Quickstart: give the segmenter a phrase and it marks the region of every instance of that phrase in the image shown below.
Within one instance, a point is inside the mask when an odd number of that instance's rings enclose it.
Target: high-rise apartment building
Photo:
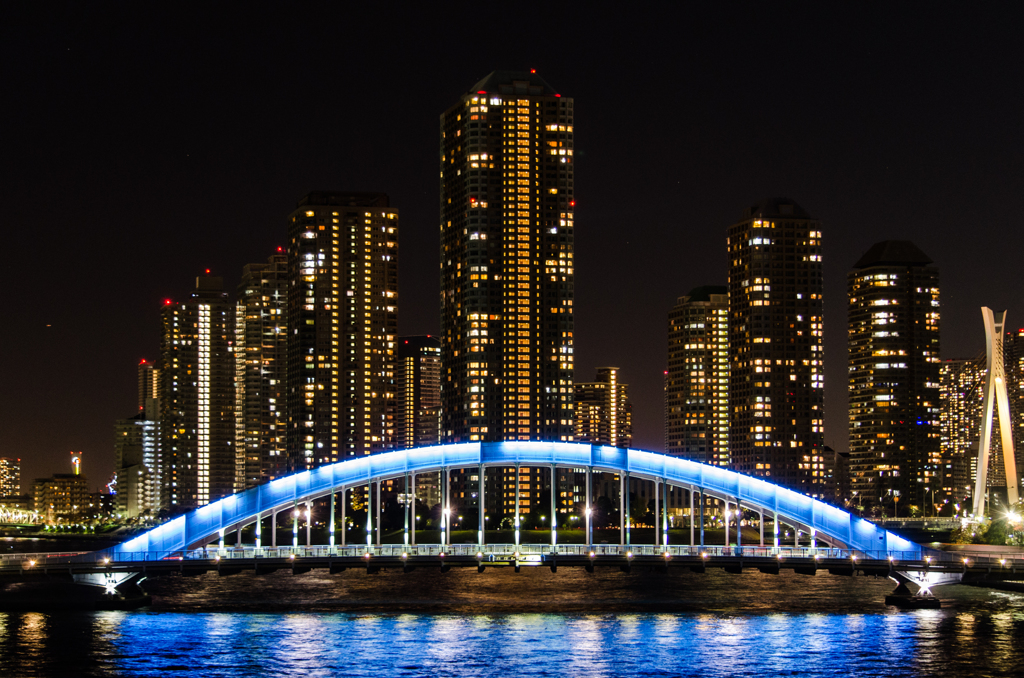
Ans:
[[[133,417],[116,421],[114,435],[114,463],[116,478],[114,512],[123,517],[133,518],[148,514],[155,514],[160,500],[160,490],[157,479],[151,471],[155,468],[158,443],[158,422],[150,418],[156,415],[152,413],[154,401],[150,399],[150,415],[143,411]]]
[[[21,480],[21,460],[13,458],[0,457],[0,498],[5,497],[12,497],[20,494]]]
[[[142,358],[138,366],[138,408],[140,412],[145,410],[148,399],[154,399],[159,397],[159,369],[153,364]]]
[[[728,329],[729,296],[725,286],[705,286],[696,288],[687,295],[680,297],[669,314],[668,341],[668,363],[665,379],[665,453],[719,466],[729,465],[729,428],[728,405],[729,380]]]
[[[476,84],[440,117],[441,197],[441,356],[442,438],[445,442],[516,440],[572,441],[574,429],[573,392],[573,234],[574,230],[573,163],[573,100],[560,94],[534,72],[494,71]]]
[[[421,335],[398,337],[395,385],[396,401],[394,426],[395,432],[395,449],[402,449],[439,444],[440,403],[440,342],[437,337]]]
[[[288,350],[287,383],[288,426],[286,442],[291,470],[310,468],[354,457],[393,449],[395,396],[394,379],[398,305],[398,211],[390,206],[386,193],[315,192],[305,195],[288,219]]]
[[[1024,327],[1016,330],[1006,332],[1003,343],[1004,359],[1004,369],[1009,406],[1013,441],[1015,453],[1015,465],[1018,475],[1024,474]],[[998,437],[994,435],[992,440],[993,445]],[[1002,467],[1002,463],[992,465]]]
[[[790,199],[768,199],[745,210],[741,220],[729,228],[727,241],[729,258],[729,368],[730,460],[736,471],[760,477],[814,497],[830,498],[832,491],[825,471],[822,318],[822,255],[821,224]]]
[[[218,277],[197,277],[195,290],[187,300],[179,302],[166,300],[162,310],[162,329],[159,388],[160,438],[156,473],[160,480],[160,507],[175,510],[196,508],[231,494],[234,490],[236,456],[234,448],[234,388],[235,366],[232,352],[234,337],[234,308],[223,289],[223,280]]]
[[[628,448],[632,442],[632,407],[628,395],[628,384],[621,383],[619,367],[603,367],[597,369],[595,381],[575,384],[575,399],[576,422],[575,436],[577,441]]]
[[[244,265],[235,307],[235,348],[236,435],[235,442],[237,476],[235,482],[236,491],[247,489],[287,473],[287,461],[285,441],[287,425],[287,395],[286,388],[288,328],[286,321],[288,290],[288,261],[282,247],[279,252],[271,256],[266,263]]]
[[[941,488],[940,363],[940,323],[939,272],[930,259],[910,241],[886,241],[875,244],[856,263],[848,275],[849,418],[850,482],[861,506],[895,504],[894,513],[902,506],[923,508]]]
[[[940,454],[942,469],[941,489],[937,501],[958,501],[973,494],[983,398],[983,386],[987,372],[984,353],[974,359],[959,359],[942,361],[939,366],[940,436]],[[993,472],[998,473],[1002,463],[994,463],[988,474],[991,482]],[[993,448],[992,458],[997,460],[1000,456]],[[998,446],[999,440],[995,436],[993,443]]]

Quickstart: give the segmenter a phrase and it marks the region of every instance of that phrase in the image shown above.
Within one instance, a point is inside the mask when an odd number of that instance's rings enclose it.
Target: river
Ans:
[[[936,589],[945,606],[941,610],[897,611],[882,602],[894,584],[882,578],[748,573],[736,575],[709,568],[708,573],[601,570],[589,575],[581,569],[524,568],[519,575],[510,570],[431,570],[399,571],[290,574],[166,577],[143,582],[154,601],[150,608],[131,612],[0,612],[0,676],[660,676],[1017,676],[1024,660],[1024,595],[963,586]]]

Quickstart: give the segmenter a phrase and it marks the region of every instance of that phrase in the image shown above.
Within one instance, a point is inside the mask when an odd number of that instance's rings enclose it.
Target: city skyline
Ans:
[[[407,101],[394,106],[383,96],[400,64],[383,60],[370,77],[351,69],[355,87],[382,101],[361,115],[348,114],[339,122],[313,112],[312,131],[329,136],[326,146],[296,143],[297,120],[278,107],[265,109],[278,133],[253,137],[251,125],[228,135],[212,76],[194,80],[209,119],[178,108],[155,114],[163,95],[138,84],[127,89],[142,95],[133,114],[103,123],[90,106],[110,87],[98,79],[101,67],[130,68],[117,45],[95,46],[68,29],[32,48],[14,36],[6,44],[42,56],[33,69],[16,62],[14,88],[32,103],[54,88],[69,98],[71,115],[49,112],[34,121],[15,111],[6,129],[24,129],[37,146],[15,140],[2,205],[4,221],[19,225],[12,245],[32,254],[39,230],[53,235],[52,269],[35,294],[21,293],[9,303],[20,328],[4,353],[17,362],[4,380],[0,456],[22,458],[23,483],[61,469],[67,449],[85,450],[84,471],[93,487],[107,481],[113,458],[112,421],[135,414],[134,363],[157,358],[160,303],[185,293],[184,281],[208,267],[234,285],[245,262],[260,261],[285,241],[284,218],[299,196],[316,189],[387,191],[404,215],[401,334],[438,334],[436,253],[437,117],[467,85],[494,68],[530,66],[571,93],[579,106],[577,210],[576,275],[575,380],[586,378],[600,365],[619,365],[634,402],[634,447],[659,450],[663,436],[662,377],[666,364],[664,319],[674,300],[697,285],[726,283],[725,230],[743,206],[778,195],[788,195],[824,222],[826,445],[846,448],[844,280],[858,253],[881,239],[910,239],[928,251],[943,272],[943,359],[971,357],[984,347],[980,307],[1007,308],[1010,328],[1024,325],[1013,253],[1021,251],[1019,162],[1013,159],[1012,99],[996,93],[1019,65],[1000,56],[998,41],[970,55],[966,38],[944,43],[945,56],[924,45],[928,25],[910,30],[908,44],[897,47],[896,29],[868,31],[882,56],[865,55],[862,67],[825,47],[840,72],[869,89],[862,99],[843,78],[825,79],[822,67],[803,61],[795,49],[763,57],[830,104],[814,116],[788,104],[711,124],[738,96],[727,91],[745,84],[771,95],[776,85],[766,69],[726,58],[705,76],[656,69],[636,59],[617,62],[575,43],[597,61],[589,65],[540,46],[511,41],[440,69],[416,64]],[[684,102],[689,107],[677,134],[648,144],[643,132]],[[615,83],[631,79],[658,115],[641,114],[615,94]],[[953,79],[984,114],[952,101],[940,115],[933,108]],[[914,45],[944,68],[942,82],[912,77],[922,58],[909,55]],[[124,209],[121,188],[138,191],[161,203],[161,211]],[[668,72],[689,84],[704,106],[657,86]],[[8,269],[13,290],[38,277],[26,255]],[[129,41],[129,47],[155,63],[173,39],[158,32],[152,48]],[[295,146],[308,161],[297,173],[273,170]],[[247,83],[283,87],[275,76],[246,70]],[[684,52],[690,57],[726,33],[724,26]],[[64,421],[56,430],[42,430],[35,422],[56,415]],[[97,291],[118,289],[115,304],[97,304]],[[179,66],[197,75],[200,57],[186,54]],[[662,47],[645,47],[651,63],[667,63]],[[403,170],[391,159],[400,151],[413,160]],[[162,73],[171,95],[182,86]],[[293,60],[284,69],[289,73],[307,64]],[[109,134],[83,135],[94,124]],[[251,241],[239,247],[239,233],[252,233]],[[165,132],[148,132],[147,121]]]

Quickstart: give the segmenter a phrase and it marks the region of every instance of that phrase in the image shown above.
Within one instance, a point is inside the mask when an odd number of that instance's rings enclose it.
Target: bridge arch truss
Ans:
[[[426,473],[441,472],[444,479],[452,469],[481,469],[493,467],[539,467],[553,469],[582,469],[588,473],[587,489],[590,493],[590,472],[617,473],[621,478],[654,481],[664,494],[670,486],[691,492],[691,507],[694,493],[771,516],[775,526],[774,542],[778,546],[778,524],[783,523],[842,548],[866,552],[922,553],[920,546],[838,508],[758,478],[672,456],[633,449],[575,443],[541,442],[501,442],[493,443],[467,443],[416,448],[356,458],[287,476],[198,508],[110,549],[112,553],[164,552],[181,550],[223,539],[225,532],[256,523],[258,536],[261,520],[300,505],[355,488]],[[450,507],[447,491],[441,500],[445,509]],[[662,526],[655,527],[656,543]],[[665,512],[657,511],[661,523]]]

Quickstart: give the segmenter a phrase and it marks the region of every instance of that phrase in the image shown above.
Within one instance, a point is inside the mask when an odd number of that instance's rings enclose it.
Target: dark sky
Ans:
[[[113,468],[113,421],[135,413],[137,362],[156,358],[161,299],[184,296],[205,267],[235,286],[244,263],[264,260],[284,240],[285,218],[303,193],[315,189],[386,191],[401,213],[400,332],[438,332],[438,117],[457,97],[492,69],[534,68],[576,106],[576,378],[590,381],[597,366],[620,366],[634,398],[635,447],[662,449],[662,374],[666,360],[666,316],[675,299],[697,285],[726,283],[725,234],[743,208],[769,196],[790,196],[824,223],[827,444],[846,448],[845,277],[852,263],[879,239],[911,239],[935,260],[942,273],[942,356],[971,357],[983,349],[982,305],[1008,309],[1011,326],[1024,326],[1021,261],[1024,250],[1024,66],[1019,37],[1022,16],[1015,3],[812,4],[636,3],[375,3],[365,12],[348,3],[296,4],[270,14],[255,2],[218,8],[169,2],[162,13],[135,3],[4,3],[0,7],[0,219],[9,255],[2,267],[0,455],[23,458],[23,482],[68,468],[68,450],[82,450],[91,486],[106,480]]]

